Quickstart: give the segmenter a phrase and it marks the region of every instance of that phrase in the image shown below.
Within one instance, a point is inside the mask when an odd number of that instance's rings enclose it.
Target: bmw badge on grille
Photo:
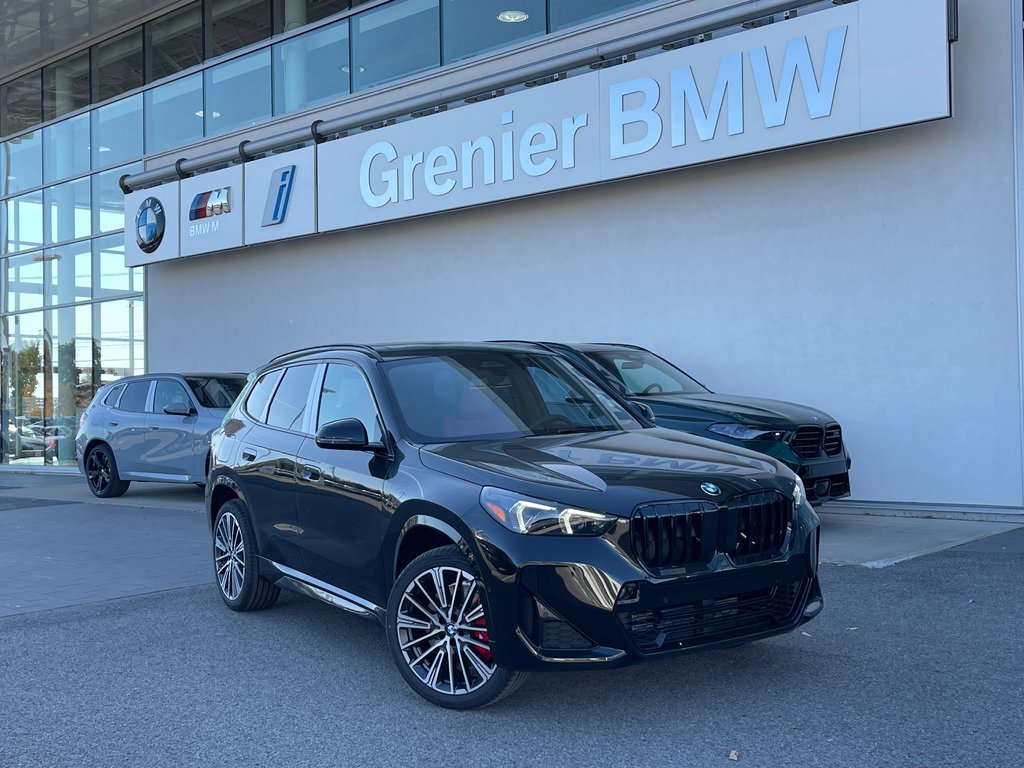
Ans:
[[[710,496],[716,496],[720,494],[720,489],[713,483],[706,482],[701,484],[700,488],[704,492]]]

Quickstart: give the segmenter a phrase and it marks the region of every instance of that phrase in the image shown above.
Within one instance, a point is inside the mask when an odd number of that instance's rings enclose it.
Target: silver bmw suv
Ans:
[[[224,415],[246,383],[246,375],[239,373],[199,373],[195,374],[151,374],[126,378],[101,387],[82,417],[75,445],[78,465],[94,495],[105,499],[124,495],[132,480],[204,484],[209,466],[210,432],[221,424]]]

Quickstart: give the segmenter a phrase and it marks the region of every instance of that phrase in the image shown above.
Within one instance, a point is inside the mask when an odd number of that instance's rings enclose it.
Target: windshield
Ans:
[[[662,394],[706,394],[710,391],[680,370],[650,352],[623,348],[588,352],[584,353],[615,381],[619,382],[630,396],[642,396]]]
[[[246,377],[218,377],[190,376],[185,379],[202,407],[215,409],[228,409],[234,402],[246,384]]]
[[[397,360],[385,363],[382,367],[394,393],[402,420],[411,438],[417,442],[430,443],[618,430],[640,426],[614,399],[589,382],[576,376],[550,355],[472,350],[441,355]]]

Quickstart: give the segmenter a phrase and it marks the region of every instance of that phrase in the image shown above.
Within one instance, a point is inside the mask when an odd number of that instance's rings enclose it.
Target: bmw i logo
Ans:
[[[713,483],[706,482],[701,484],[700,488],[704,492],[710,496],[716,496],[720,494],[720,489]]]
[[[145,253],[153,253],[161,244],[166,225],[164,209],[161,202],[156,197],[149,197],[143,201],[135,217],[136,237],[138,247]]]

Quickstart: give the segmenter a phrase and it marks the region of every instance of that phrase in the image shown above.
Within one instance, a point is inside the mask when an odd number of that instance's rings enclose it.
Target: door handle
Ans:
[[[303,479],[307,480],[314,483],[319,482],[322,477],[322,473],[320,469],[314,466],[309,465],[305,465],[302,469],[301,475]]]
[[[158,430],[160,427],[157,425],[150,425],[150,430]]]
[[[241,453],[242,459],[246,461],[253,461],[257,458],[255,452],[248,451],[243,449]]]
[[[109,426],[118,426],[118,422],[116,421],[110,421],[109,424]]]

